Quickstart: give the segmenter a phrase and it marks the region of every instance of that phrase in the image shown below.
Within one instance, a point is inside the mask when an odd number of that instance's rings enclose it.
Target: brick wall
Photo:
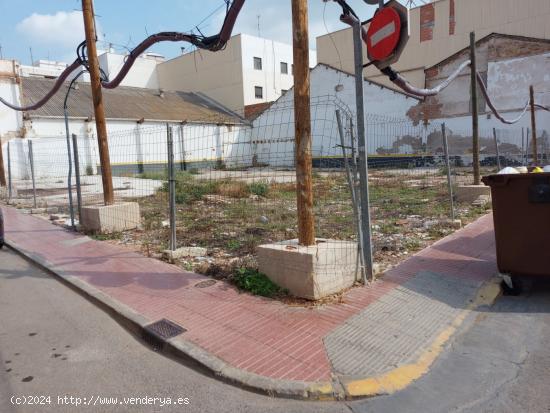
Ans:
[[[435,8],[433,3],[431,3],[420,7],[420,42],[428,41],[433,39],[433,31],[435,24]]]
[[[495,34],[480,40],[477,44],[477,50],[478,70],[484,78],[486,84],[488,83],[487,74],[488,63],[498,61],[550,53],[550,41]],[[452,83],[450,87],[437,96],[429,97],[410,109],[407,114],[409,118],[417,122],[447,117],[468,115],[471,109],[470,98],[470,73],[464,73]],[[469,50],[465,49],[452,58],[425,70],[426,87],[431,88],[443,81],[459,64],[469,58]],[[480,91],[478,93],[480,115],[487,110],[485,101]]]
[[[450,9],[449,20],[449,35],[454,35],[455,33],[456,24],[455,5],[455,0],[450,0],[449,5]]]

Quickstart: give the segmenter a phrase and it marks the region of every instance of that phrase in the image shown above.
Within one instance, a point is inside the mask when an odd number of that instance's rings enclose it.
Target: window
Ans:
[[[255,86],[255,98],[258,99],[263,99],[263,88],[258,86]]]
[[[254,57],[254,69],[257,70],[262,70],[262,59],[258,57]]]
[[[288,74],[288,64],[285,62],[281,62],[280,64],[281,70],[281,74]]]

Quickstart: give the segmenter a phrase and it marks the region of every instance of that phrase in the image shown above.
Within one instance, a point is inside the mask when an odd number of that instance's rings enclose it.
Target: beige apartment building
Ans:
[[[202,93],[238,113],[246,115],[249,110],[265,109],[267,103],[275,101],[293,86],[293,50],[291,45],[246,34],[239,34],[232,37],[224,50],[216,52],[198,51],[187,53],[158,65],[158,77],[161,88],[167,90],[182,90]],[[316,53],[310,50],[310,67],[316,65]]]
[[[425,85],[425,70],[466,47],[469,43],[469,32],[475,31],[477,39],[481,39],[492,33],[520,36],[543,39],[550,39],[550,0],[439,0],[410,10],[410,39],[399,61],[392,66],[398,70],[413,84],[420,87]],[[352,29],[348,28],[317,38],[318,61],[352,73],[354,69],[353,56]],[[371,67],[365,70],[365,77],[385,84],[392,85],[376,68]]]

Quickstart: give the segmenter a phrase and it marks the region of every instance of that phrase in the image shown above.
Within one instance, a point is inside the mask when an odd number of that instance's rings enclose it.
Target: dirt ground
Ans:
[[[187,270],[199,272],[219,278],[229,277],[238,266],[255,267],[255,250],[258,245],[297,238],[296,184],[279,179],[272,181],[263,176],[257,181],[251,181],[248,174],[245,181],[224,178],[208,179],[184,174],[179,176],[176,187],[177,210],[176,214],[178,247],[196,246],[207,248],[207,253],[203,256],[181,259],[177,263]],[[460,224],[450,219],[451,211],[445,172],[435,169],[417,170],[373,170],[370,176],[371,219],[376,271],[381,272],[459,228]],[[344,172],[314,174],[314,209],[316,220],[316,237],[357,241],[357,231],[349,187]],[[169,220],[167,188],[162,188],[153,195],[134,199],[140,204],[142,216],[142,229],[100,237],[111,242],[128,245],[147,255],[162,258],[161,252],[169,247]],[[456,217],[464,226],[490,210],[490,204],[476,206],[458,204],[456,208]],[[459,175],[458,182],[467,181]]]

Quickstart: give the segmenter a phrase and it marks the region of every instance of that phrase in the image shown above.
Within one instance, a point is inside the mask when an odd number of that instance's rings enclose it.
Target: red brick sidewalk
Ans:
[[[421,270],[477,281],[489,280],[496,272],[492,219],[490,215],[483,218],[410,258],[386,274],[383,280],[364,288],[355,288],[345,295],[344,302],[316,308],[290,307],[278,302],[240,293],[231,286],[220,281],[206,288],[195,288],[196,284],[209,278],[184,271],[178,267],[145,257],[117,246],[76,235],[38,218],[22,214],[11,208],[4,208],[7,242],[48,262],[59,272],[75,277],[122,303],[152,322],[162,318],[170,319],[188,330],[182,337],[236,368],[268,378],[307,382],[330,382],[333,374],[323,340],[326,335],[390,291],[413,277]]]

